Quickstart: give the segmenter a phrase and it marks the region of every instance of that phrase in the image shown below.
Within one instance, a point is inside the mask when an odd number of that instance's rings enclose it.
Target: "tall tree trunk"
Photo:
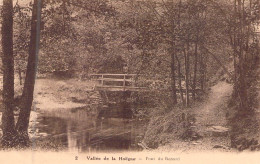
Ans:
[[[199,55],[199,75],[200,89],[203,90],[204,90],[203,77],[203,68],[204,70],[203,56],[201,52]]]
[[[178,73],[178,83],[180,95],[183,106],[184,104],[184,100],[182,86],[182,81],[181,66],[181,62],[178,57],[179,56],[175,55],[177,61],[177,65],[178,69],[177,67]]]
[[[246,76],[245,58],[244,49],[244,22],[243,3],[240,1],[242,0],[237,0],[237,9],[239,21],[239,28],[238,33],[239,43],[238,62],[237,70],[238,80],[237,78],[238,86],[238,97],[240,101],[240,109],[244,111],[240,114],[243,114],[248,109],[247,96],[246,79],[245,80]]]
[[[173,104],[177,104],[177,100],[176,87],[176,82],[175,77],[176,79],[175,75],[176,77],[175,72],[175,54],[174,50],[175,52],[174,48],[175,50],[174,46],[172,51],[173,51],[171,54],[171,84],[172,94],[172,98]]]
[[[2,122],[2,126],[3,136],[1,142],[2,146],[5,147],[12,147],[14,143],[13,142],[13,137],[15,136],[14,121],[13,107],[14,99],[14,66],[13,45],[13,4],[12,0],[3,0],[2,17],[3,15],[2,26],[2,49],[3,53],[2,57],[3,69],[3,90],[2,94],[3,98],[3,105]]]
[[[201,52],[200,55],[200,88],[201,90],[205,90],[206,86],[206,82],[207,78],[206,75],[207,71],[207,67],[208,55],[205,55],[205,52]]]
[[[189,100],[189,71],[190,73],[189,68],[189,43],[187,43],[187,50],[188,48],[187,53],[184,48],[185,65],[185,85],[186,89],[185,93],[186,95],[186,99],[185,104],[186,102],[186,107],[188,107],[190,103]]]
[[[18,133],[25,137],[28,137],[28,129],[30,114],[32,106],[34,89],[35,82],[37,69],[37,64],[39,48],[40,32],[40,26],[41,6],[41,1],[43,0],[34,0],[32,15],[31,26],[31,33],[29,49],[29,54],[27,67],[26,74],[21,102],[21,112],[20,110],[18,121],[16,125],[16,130],[17,128]]]
[[[184,48],[185,64],[185,75],[186,91],[186,107],[189,107],[190,105],[189,93],[190,81],[190,74],[191,76],[190,71],[190,41],[191,37],[189,31],[188,31],[186,43],[186,52],[185,49],[185,45]],[[191,21],[190,23],[191,20],[191,16],[189,12],[188,17],[188,22],[190,25]],[[189,8],[188,10],[190,10]]]
[[[192,96],[193,100],[195,100],[196,90],[197,76],[197,69],[198,55],[197,48],[198,50],[198,35],[196,35],[195,51],[194,54],[194,68],[193,83],[192,90],[193,88]]]
[[[238,91],[237,74],[237,26],[236,28],[237,20],[237,7],[236,0],[234,0],[234,11],[233,16],[235,19],[234,18],[235,23],[234,21],[233,33],[230,37],[230,41],[232,45],[233,51],[233,59],[234,75],[234,82],[233,97],[237,97],[238,95]],[[230,32],[232,29],[231,27],[231,29]],[[233,43],[232,41],[233,39]]]
[[[198,49],[199,35],[199,31],[200,33],[199,27],[196,27],[196,38],[195,43],[194,58],[194,67],[193,74],[193,78],[192,91],[193,89],[192,96],[193,100],[195,100],[196,96],[195,98],[196,94],[197,78],[198,57]],[[197,18],[198,20],[200,16],[198,12],[197,14]]]

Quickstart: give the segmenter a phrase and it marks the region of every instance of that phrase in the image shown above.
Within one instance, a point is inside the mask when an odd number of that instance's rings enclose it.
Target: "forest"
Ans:
[[[220,149],[226,151],[259,150],[260,128],[259,80],[260,70],[259,64],[260,6],[260,0],[2,0],[0,4],[1,16],[1,64],[0,76],[2,80],[0,90],[2,95],[0,99],[0,112],[2,116],[0,123],[1,149],[24,149],[32,147],[32,137],[30,137],[30,126],[33,112],[37,111],[37,105],[41,100],[36,99],[34,95],[41,97],[44,91],[38,92],[37,85],[41,86],[41,80],[54,80],[48,83],[50,92],[63,94],[60,99],[70,99],[78,103],[84,100],[84,104],[88,105],[90,99],[83,98],[85,93],[92,94],[92,91],[85,91],[91,81],[93,74],[134,74],[135,85],[144,88],[149,91],[131,93],[129,100],[133,106],[131,110],[135,120],[145,121],[145,129],[137,144],[140,149],[171,149],[176,150],[180,148],[205,150]],[[65,92],[67,82],[71,82],[70,87],[71,91]],[[99,96],[104,105],[103,95],[93,91],[93,94]],[[110,92],[109,97],[119,96]],[[55,85],[62,85],[59,91]],[[67,96],[77,94],[76,98]],[[49,107],[47,102],[42,108]],[[85,109],[74,108],[80,111]]]

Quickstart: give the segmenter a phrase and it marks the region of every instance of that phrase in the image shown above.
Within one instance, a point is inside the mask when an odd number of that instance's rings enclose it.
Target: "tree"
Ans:
[[[247,91],[248,87],[248,76],[253,68],[247,65],[254,66],[257,59],[252,50],[253,46],[255,43],[257,36],[255,32],[254,26],[259,22],[259,16],[257,12],[259,11],[259,0],[233,0],[233,15],[231,15],[233,21],[230,22],[229,26],[231,34],[230,35],[230,44],[233,50],[234,68],[234,92],[233,97],[239,100],[239,114],[243,115],[245,113],[249,113],[250,109],[248,102],[248,95]]]
[[[13,45],[13,1],[11,0],[4,0],[3,3],[2,16],[3,14],[2,29],[2,49],[3,53],[2,57],[3,67],[3,94],[2,92],[3,100],[3,104],[2,125],[3,134],[2,138],[1,143],[3,147],[12,146],[13,143],[12,143],[15,136],[16,135],[14,125],[13,102],[14,104],[14,66]]]
[[[40,33],[40,25],[42,0],[34,0],[32,13],[31,26],[31,34],[29,48],[29,53],[27,66],[26,75],[21,102],[21,108],[19,113],[19,117],[16,125],[16,129],[20,136],[24,136],[26,140],[24,141],[29,140],[28,135],[28,130],[30,114],[32,106],[34,89],[35,82],[37,69],[38,55],[39,51]]]
[[[28,145],[29,138],[28,137],[28,129],[30,113],[33,99],[33,93],[37,67],[37,58],[39,47],[39,41],[41,5],[41,0],[34,0],[32,16],[31,25],[31,34],[29,50],[29,54],[27,66],[27,70],[25,82],[23,91],[22,100],[22,106],[19,114],[18,121],[15,128],[13,109],[14,109],[14,66],[13,43],[13,4],[12,0],[5,0],[3,3],[3,11],[2,38],[3,58],[2,56],[3,68],[3,102],[4,106],[2,120],[2,124],[3,136],[1,141],[3,147],[26,146]]]

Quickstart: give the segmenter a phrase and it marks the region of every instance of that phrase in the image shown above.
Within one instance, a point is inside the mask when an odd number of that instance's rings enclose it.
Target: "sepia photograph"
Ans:
[[[5,164],[20,163],[32,164],[41,163],[122,163],[215,163],[260,163],[260,4],[260,0],[0,0],[0,114],[0,162]]]

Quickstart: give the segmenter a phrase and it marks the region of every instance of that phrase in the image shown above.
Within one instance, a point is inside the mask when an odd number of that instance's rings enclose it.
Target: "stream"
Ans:
[[[119,103],[110,105],[104,110],[102,110],[102,116],[94,117],[86,108],[74,109],[64,109],[49,111],[39,110],[34,112],[35,118],[31,125],[29,132],[31,136],[32,140],[42,140],[46,142],[53,142],[53,145],[59,145],[63,150],[70,151],[87,152],[120,151],[137,151],[142,149],[138,145],[144,134],[145,123],[132,118],[132,111],[126,103]]]

